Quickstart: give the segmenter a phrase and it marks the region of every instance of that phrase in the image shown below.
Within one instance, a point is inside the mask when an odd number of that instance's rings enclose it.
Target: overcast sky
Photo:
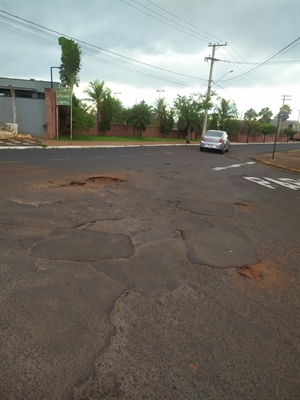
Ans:
[[[30,1],[0,0],[1,9],[0,64],[0,76],[5,77],[43,80],[50,81],[50,67],[60,66],[61,50],[57,40],[60,35],[73,38],[82,48],[82,68],[80,72],[80,85],[75,92],[79,98],[84,97],[82,90],[94,79],[104,80],[126,107],[143,100],[151,105],[159,95],[158,90],[165,90],[159,94],[171,105],[178,94],[206,93],[210,66],[210,61],[205,62],[205,58],[212,55],[210,44],[219,43],[228,45],[218,47],[216,51],[213,73],[214,88],[221,97],[235,101],[240,115],[252,107],[258,112],[263,107],[269,107],[276,114],[282,104],[282,95],[289,95],[285,101],[292,109],[291,119],[298,120],[300,104],[300,0],[237,0],[233,1],[221,0],[105,0],[34,0]],[[54,81],[59,81],[58,69],[53,69]]]

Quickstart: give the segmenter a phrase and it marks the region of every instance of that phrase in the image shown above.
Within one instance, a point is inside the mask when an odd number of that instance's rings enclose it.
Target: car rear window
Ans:
[[[214,137],[222,137],[222,132],[214,131],[209,131],[205,133],[205,136]]]

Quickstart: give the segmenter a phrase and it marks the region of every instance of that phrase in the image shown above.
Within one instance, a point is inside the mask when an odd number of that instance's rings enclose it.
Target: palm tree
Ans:
[[[273,112],[271,111],[269,107],[265,107],[261,109],[261,110],[258,114],[258,116],[260,116],[259,122],[264,123],[270,123],[271,121],[272,115],[273,117]]]
[[[138,104],[136,104],[132,107],[131,112],[131,116],[133,124],[137,129],[138,131],[139,137],[142,138],[142,132],[146,130],[146,128],[150,125],[153,115],[153,110],[151,106],[145,103],[145,101],[142,101]]]
[[[167,109],[168,105],[165,99],[166,98],[158,98],[154,101],[153,105],[154,121],[154,125],[160,128],[160,122],[162,113]]]
[[[111,89],[105,87],[105,83],[104,81],[100,82],[97,78],[93,81],[89,82],[88,87],[82,91],[90,97],[86,99],[83,99],[87,101],[92,101],[96,107],[97,111],[97,123],[99,123],[100,119],[100,111],[101,103],[107,95],[111,95]]]
[[[227,100],[223,98],[221,98],[218,106],[215,107],[215,113],[217,114],[216,116],[218,120],[218,128],[221,130],[225,130],[225,125],[227,121],[233,119],[237,117],[237,111],[235,102],[231,100]]]
[[[244,126],[246,127],[247,131],[247,141],[246,141],[248,144],[249,136],[251,131],[255,131],[258,127],[257,116],[258,116],[256,112],[253,108],[251,108],[245,112],[244,117]]]

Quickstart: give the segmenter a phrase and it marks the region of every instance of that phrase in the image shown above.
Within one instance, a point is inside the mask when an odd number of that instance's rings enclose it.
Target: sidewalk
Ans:
[[[269,153],[252,156],[253,159],[267,165],[275,166],[276,167],[287,170],[300,173],[300,148],[293,150],[287,150],[276,152],[274,156],[274,160],[272,160],[272,153]]]

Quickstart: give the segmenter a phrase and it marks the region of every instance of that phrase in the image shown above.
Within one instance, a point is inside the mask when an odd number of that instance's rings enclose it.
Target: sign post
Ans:
[[[71,141],[72,139],[72,88],[68,87],[58,87],[60,88],[56,88],[56,96],[57,116],[57,139],[58,137],[58,106],[61,105],[66,106],[70,106],[71,108],[71,120],[70,124],[71,128],[70,133]]]
[[[280,125],[282,124],[280,124],[282,120],[287,120],[289,115],[288,112],[282,111],[280,111],[278,115],[278,120],[276,133],[274,143],[273,149],[272,160],[274,160],[274,156],[276,147],[276,143],[279,135]]]

